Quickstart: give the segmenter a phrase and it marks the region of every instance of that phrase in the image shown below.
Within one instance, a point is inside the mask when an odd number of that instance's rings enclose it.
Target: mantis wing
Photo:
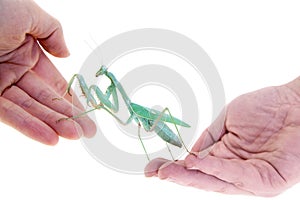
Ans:
[[[134,103],[130,103],[134,113],[140,117],[148,119],[155,121],[157,118],[161,116],[160,120],[162,121],[171,123],[185,127],[190,127],[190,125],[176,118],[164,113],[162,115],[162,112],[157,110],[148,108]]]

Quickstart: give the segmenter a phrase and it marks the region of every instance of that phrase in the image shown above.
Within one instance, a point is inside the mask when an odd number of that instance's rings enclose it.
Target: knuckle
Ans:
[[[43,116],[41,120],[45,122],[52,121],[53,121],[57,120],[57,116],[56,118],[55,115],[54,111],[48,111],[50,112],[46,112]]]
[[[43,90],[39,92],[37,96],[38,101],[43,102],[45,102],[49,100],[51,96],[51,95],[50,91]]]
[[[1,120],[1,116],[7,116],[7,113],[12,112],[14,111],[12,102],[9,101],[4,98],[0,97],[0,112],[1,110],[0,115],[0,122]]]
[[[79,112],[76,112],[74,108],[71,106],[65,106],[67,107],[63,110],[63,114],[69,117],[71,117],[77,114],[79,114]]]
[[[215,192],[224,193],[226,193],[224,194],[228,193],[228,188],[226,186],[222,186],[224,187],[221,187],[215,190]]]
[[[24,109],[28,109],[32,107],[34,103],[34,100],[31,98],[27,98],[21,103],[21,107],[26,108]]]
[[[245,187],[244,186],[244,183],[240,181],[238,181],[234,183],[235,186],[241,188]]]
[[[63,95],[65,91],[66,91],[68,86],[67,82],[62,79],[60,79],[56,81],[55,80],[54,87],[56,91],[59,95]]]
[[[28,126],[33,124],[33,119],[30,115],[26,115],[28,116],[23,117],[21,123],[22,124],[21,127],[28,127]]]
[[[56,28],[54,29],[62,29],[62,26],[60,22],[55,18],[53,18],[52,24],[54,25],[52,26]]]

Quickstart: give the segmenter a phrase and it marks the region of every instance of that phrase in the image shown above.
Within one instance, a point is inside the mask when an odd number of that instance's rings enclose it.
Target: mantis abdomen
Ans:
[[[182,144],[177,136],[165,123],[161,122],[157,122],[156,126],[154,127],[154,131],[165,141],[176,146],[181,148],[182,146]],[[154,121],[150,120],[149,121],[150,126],[153,126]]]

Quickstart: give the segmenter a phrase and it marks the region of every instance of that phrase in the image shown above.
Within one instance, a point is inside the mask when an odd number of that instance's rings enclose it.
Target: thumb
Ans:
[[[30,7],[31,13],[35,13],[32,17],[32,21],[30,30],[29,30],[28,34],[30,34],[37,39],[42,47],[48,52],[53,55],[57,57],[66,57],[70,54],[67,47],[64,39],[62,27],[58,20],[57,20],[43,10],[34,2],[31,3],[34,5],[29,5]]]
[[[219,141],[222,136],[226,133],[226,127],[225,123],[226,117],[226,108],[224,108],[220,113],[219,115],[207,129],[205,130],[204,131],[194,145],[191,151],[194,152],[202,152],[203,156],[205,155],[203,153],[207,153],[209,148],[218,141]]]

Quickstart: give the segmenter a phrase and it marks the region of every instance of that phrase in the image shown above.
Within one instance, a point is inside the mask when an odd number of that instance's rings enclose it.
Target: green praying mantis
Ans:
[[[92,111],[100,109],[104,109],[112,116],[122,125],[127,125],[134,120],[138,125],[138,137],[149,162],[150,159],[144,144],[141,138],[140,131],[142,125],[146,132],[150,132],[153,131],[165,141],[169,152],[174,161],[174,157],[167,143],[174,145],[180,148],[183,146],[187,152],[189,152],[183,141],[178,129],[177,125],[184,127],[190,127],[190,125],[172,116],[170,109],[166,108],[160,111],[142,106],[131,101],[121,84],[112,73],[108,71],[106,66],[102,65],[96,74],[96,78],[103,75],[110,79],[110,83],[104,94],[97,85],[92,84],[89,88],[85,81],[83,76],[79,74],[75,74],[71,79],[68,84],[67,90],[63,96],[67,94],[71,95],[70,89],[76,77],[83,95],[86,99],[88,107],[89,106],[93,108],[73,117],[59,119],[58,121],[65,120],[74,119],[86,114]],[[116,114],[119,110],[119,103],[117,91],[121,94],[129,113],[129,118],[124,121],[119,118]],[[174,125],[178,136],[166,125],[166,122]]]

